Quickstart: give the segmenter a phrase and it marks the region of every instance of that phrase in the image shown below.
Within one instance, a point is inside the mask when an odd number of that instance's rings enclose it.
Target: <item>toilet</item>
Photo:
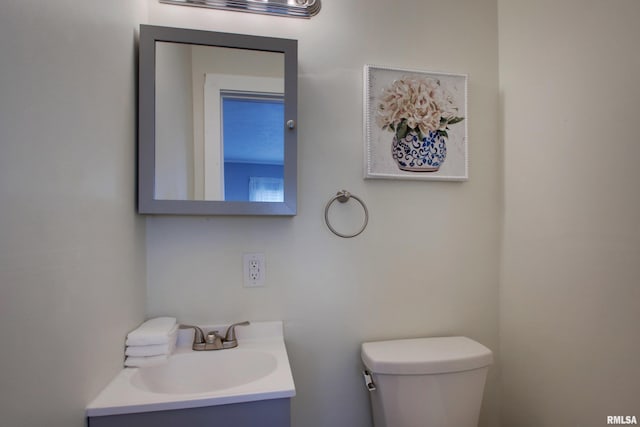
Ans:
[[[483,392],[487,371],[493,360],[492,351],[481,344],[466,337],[436,337],[369,342],[362,344],[361,357],[365,366],[364,377],[370,396],[374,423],[374,427],[477,427]]]

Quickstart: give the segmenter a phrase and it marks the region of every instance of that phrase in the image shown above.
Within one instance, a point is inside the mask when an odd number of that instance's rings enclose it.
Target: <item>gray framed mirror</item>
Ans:
[[[293,40],[144,25],[140,27],[139,59],[138,213],[145,214],[201,215],[296,215],[297,166],[297,41]]]

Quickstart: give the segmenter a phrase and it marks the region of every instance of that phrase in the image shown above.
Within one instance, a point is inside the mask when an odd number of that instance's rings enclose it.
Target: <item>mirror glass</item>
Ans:
[[[156,41],[156,123],[155,198],[163,200],[224,200],[264,202],[269,201],[283,201],[284,131],[284,54],[280,53]]]
[[[296,41],[150,26],[141,26],[140,90],[139,213],[208,214],[295,215],[296,163],[295,97],[297,85],[290,79],[297,78]],[[150,81],[144,78],[145,73],[152,77]]]

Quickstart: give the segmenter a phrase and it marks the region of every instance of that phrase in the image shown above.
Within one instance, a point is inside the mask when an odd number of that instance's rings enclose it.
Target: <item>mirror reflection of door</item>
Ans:
[[[156,42],[156,173],[155,198],[163,200],[203,200],[282,201],[282,191],[284,147],[284,53],[162,42]]]
[[[284,104],[282,94],[222,92],[221,96],[222,114],[223,161],[224,200],[235,201],[255,201],[282,202],[284,198],[284,189],[283,184],[284,170]]]

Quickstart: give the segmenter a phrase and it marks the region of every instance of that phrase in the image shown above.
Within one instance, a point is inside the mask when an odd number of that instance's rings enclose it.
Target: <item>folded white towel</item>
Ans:
[[[127,346],[125,353],[126,356],[134,356],[138,357],[145,356],[170,355],[174,350],[176,346],[177,336],[177,331],[170,335],[170,341],[166,344],[145,345],[141,346]]]
[[[159,317],[148,320],[127,335],[126,345],[130,346],[147,345],[156,345],[167,344],[171,341],[173,334],[178,330],[178,325],[175,318],[171,317]]]
[[[159,365],[166,362],[168,359],[168,355],[157,355],[159,356],[141,357],[131,357],[133,356],[126,357],[124,364],[127,367],[147,367]]]
[[[171,344],[158,344],[160,345],[137,346],[129,346],[126,348],[125,355],[127,356],[144,357],[162,355],[168,355],[172,353],[173,349]]]

